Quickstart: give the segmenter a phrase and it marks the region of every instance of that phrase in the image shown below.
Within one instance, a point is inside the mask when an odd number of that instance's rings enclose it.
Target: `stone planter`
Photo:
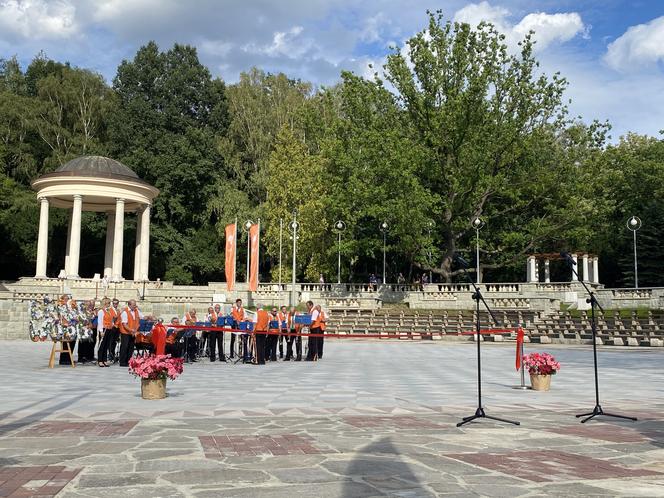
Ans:
[[[162,379],[141,379],[141,395],[143,399],[153,400],[156,399],[162,399],[166,397],[166,378]]]
[[[531,384],[533,390],[544,391],[549,391],[551,382],[551,375],[530,374]]]

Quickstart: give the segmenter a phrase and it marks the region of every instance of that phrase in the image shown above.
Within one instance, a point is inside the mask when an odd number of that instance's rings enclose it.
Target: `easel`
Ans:
[[[55,362],[55,353],[65,353],[69,355],[71,363],[72,368],[75,368],[75,362],[70,348],[69,341],[63,340],[54,340],[49,362],[49,368],[54,368]],[[64,345],[59,349],[57,349],[57,344],[60,343]]]

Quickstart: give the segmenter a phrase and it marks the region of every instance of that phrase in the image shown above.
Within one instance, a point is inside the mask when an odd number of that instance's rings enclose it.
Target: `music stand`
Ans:
[[[561,253],[561,257],[565,260],[578,280],[583,286],[589,296],[585,301],[591,305],[591,325],[593,349],[594,369],[594,375],[596,402],[595,406],[591,412],[576,415],[576,418],[587,417],[580,421],[584,423],[599,415],[630,420],[637,421],[637,417],[626,416],[604,412],[600,404],[598,381],[598,373],[596,339],[596,323],[595,308],[598,307],[604,315],[604,310],[595,297],[594,292],[590,290],[584,281],[580,279],[578,273],[574,267],[576,263],[572,257],[567,253]]]
[[[496,324],[496,319],[481,293],[478,287],[467,272],[468,264],[464,259],[459,256],[455,256],[455,260],[460,266],[466,278],[474,288],[474,292],[472,296],[476,303],[476,317],[477,367],[478,391],[478,406],[475,413],[471,416],[463,417],[462,421],[456,424],[458,428],[478,418],[484,418],[516,425],[520,425],[520,422],[487,415],[482,405],[481,394],[481,344],[482,340],[481,333],[480,300]]]

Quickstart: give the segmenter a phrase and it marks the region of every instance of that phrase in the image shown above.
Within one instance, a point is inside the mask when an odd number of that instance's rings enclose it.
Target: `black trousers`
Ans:
[[[274,334],[275,330],[270,330],[271,333],[267,335],[267,349],[266,358],[272,361],[277,361],[277,347],[279,335]]]
[[[293,345],[295,342],[296,350],[297,359],[301,360],[302,356],[302,336],[289,335],[285,337],[287,349],[286,352],[286,361],[293,359]],[[293,335],[296,331],[292,331]]]
[[[255,336],[256,343],[257,363],[260,365],[265,364],[265,353],[266,333],[256,333]]]
[[[308,349],[307,360],[311,361],[311,360],[320,358],[320,338],[316,337],[309,336],[308,341]],[[321,334],[322,332],[320,328],[311,328],[310,331],[311,334]]]
[[[98,362],[106,362],[108,357],[110,341],[113,329],[109,328],[103,330],[103,337],[98,348],[97,359],[98,357]]]
[[[278,336],[278,341],[279,357],[282,358],[284,357],[284,350],[285,334],[283,333]],[[286,341],[287,343],[287,338]]]
[[[91,338],[87,340],[79,340],[78,357],[79,363],[84,363],[90,361],[94,361],[94,353],[97,335],[96,329],[91,332]]]
[[[320,337],[319,339],[318,350],[318,357],[321,358],[323,357],[323,353],[324,337]],[[321,329],[320,333],[324,335],[325,334],[325,330]]]
[[[113,327],[109,338],[108,347],[108,353],[111,360],[117,361],[116,354],[118,339],[119,341],[120,332],[118,327]]]
[[[182,355],[182,344],[177,342],[173,344],[168,344],[168,342],[165,346],[165,353],[170,355],[175,358],[180,358]]]
[[[59,364],[62,365],[71,365],[71,361],[73,358],[74,349],[76,344],[76,341],[65,341],[69,343],[69,348],[72,354],[71,359],[68,353],[60,353],[59,360]],[[64,350],[64,340],[62,346]]]
[[[216,350],[218,345],[219,357],[220,361],[225,361],[224,348],[224,332],[214,331],[210,331],[208,334],[208,344],[210,357],[210,361],[216,361]]]
[[[130,334],[120,334],[121,338],[119,358],[119,363],[122,368],[128,366],[128,361],[132,356],[134,348],[134,336]]]

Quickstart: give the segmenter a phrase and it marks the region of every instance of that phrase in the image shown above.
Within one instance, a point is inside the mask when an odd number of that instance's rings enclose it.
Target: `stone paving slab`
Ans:
[[[88,366],[49,370],[41,367],[42,352],[31,344],[8,344],[3,371],[7,378],[0,388],[3,402],[0,417],[0,496],[127,497],[302,497],[569,496],[664,496],[664,398],[662,392],[661,353],[645,350],[600,351],[609,374],[599,376],[605,388],[604,410],[638,416],[637,423],[601,417],[582,425],[573,414],[590,410],[594,393],[587,349],[557,347],[554,352],[564,365],[548,394],[511,389],[519,378],[505,363],[511,366],[514,347],[485,347],[485,406],[487,414],[520,420],[520,427],[483,419],[457,429],[455,423],[475,411],[476,376],[472,368],[473,345],[390,342],[327,343],[325,360],[315,363],[270,364],[264,369],[240,365],[212,365],[202,362],[186,368],[182,378],[169,384],[170,398],[158,401],[140,400],[138,383],[119,367],[104,369]],[[406,350],[400,368],[394,368],[395,352]],[[54,384],[46,390],[34,378]]]

